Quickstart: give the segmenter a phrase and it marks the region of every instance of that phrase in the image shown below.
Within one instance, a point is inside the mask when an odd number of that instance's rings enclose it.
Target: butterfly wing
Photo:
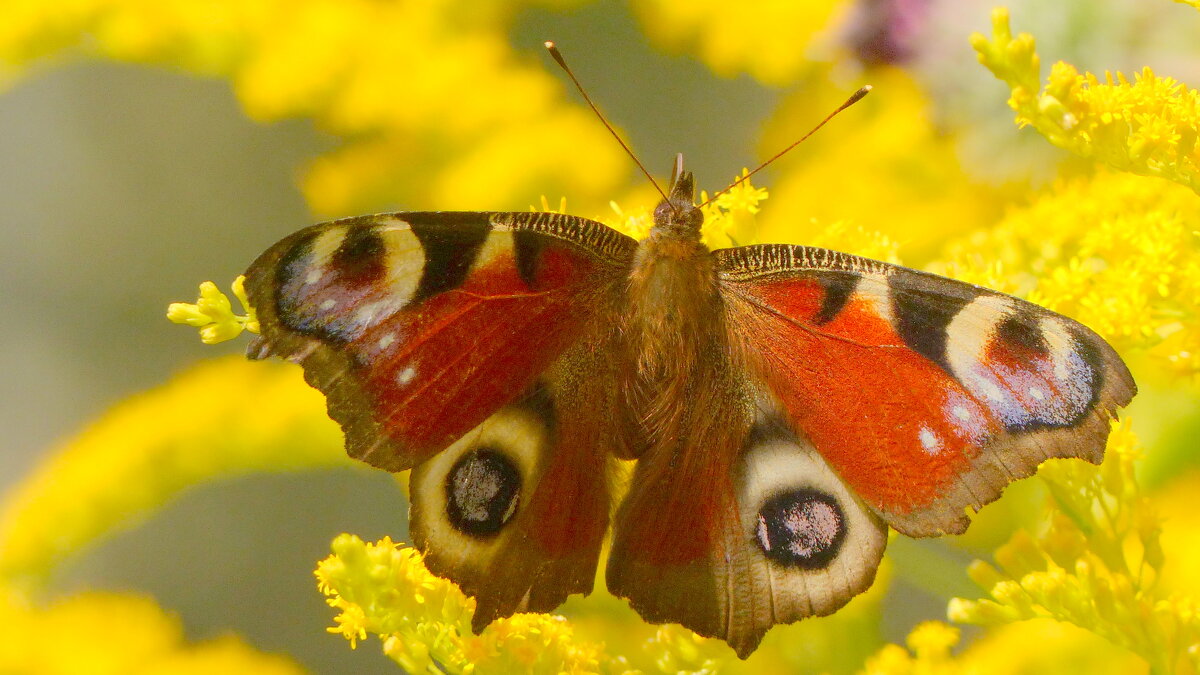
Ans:
[[[583,339],[547,370],[524,396],[501,409],[438,455],[414,469],[410,482],[411,499],[410,530],[414,545],[426,552],[425,563],[433,573],[453,579],[467,594],[478,598],[472,624],[477,632],[493,620],[521,611],[553,611],[572,593],[588,593],[592,589],[602,541],[608,527],[611,502],[609,477],[617,437],[611,423],[618,402],[607,349],[599,348],[606,339]]]
[[[348,219],[311,227],[279,242],[260,257],[247,271],[247,289],[263,331],[251,350],[252,357],[278,355],[302,364],[307,380],[327,396],[329,415],[343,426],[350,455],[391,471],[415,467],[411,480],[411,534],[431,570],[454,581],[478,600],[475,628],[518,611],[549,611],[573,593],[590,591],[611,505],[607,467],[616,435],[606,426],[616,395],[604,384],[617,364],[606,358],[623,281],[636,245],[633,240],[590,220],[545,213],[399,213]]]
[[[263,330],[249,350],[254,358],[276,355],[301,363],[308,381],[327,396],[329,415],[344,428],[349,455],[393,472],[413,467],[446,447],[531,387],[539,376],[599,317],[612,315],[611,303],[637,243],[594,221],[551,213],[389,213],[348,219],[310,227],[278,242],[249,267],[246,288]]]
[[[624,598],[649,622],[677,622],[700,634],[725,640],[742,659],[750,656],[771,626],[833,613],[872,584],[886,545],[886,526],[832,471],[823,458],[765,405],[704,411],[722,415],[689,420],[700,423],[676,448],[654,448],[641,458],[630,489],[617,514],[606,578],[610,592]]]
[[[1099,463],[1116,409],[1129,403],[1136,389],[1128,370],[1110,345],[1080,323],[1019,299],[961,282],[832,251],[800,246],[766,245],[714,251],[732,333],[750,365],[781,403],[786,417],[867,505],[898,531],[915,537],[964,532],[969,522],[965,509],[994,501],[1009,482],[1032,474],[1040,462],[1051,457],[1077,457]]]

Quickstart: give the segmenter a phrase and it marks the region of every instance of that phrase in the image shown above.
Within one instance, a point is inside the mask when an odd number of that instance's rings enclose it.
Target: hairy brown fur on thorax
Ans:
[[[690,625],[710,627],[717,634],[728,622],[730,568],[743,563],[729,544],[743,540],[732,480],[737,453],[749,431],[746,396],[727,341],[726,320],[712,255],[698,239],[703,215],[692,203],[692,175],[684,173],[655,213],[655,228],[639,246],[630,275],[624,330],[632,371],[626,374],[625,387],[627,412],[641,424],[645,441],[631,488],[615,518],[612,552],[606,578],[611,592],[633,599],[635,608],[655,618],[686,617]],[[665,574],[681,583],[656,584]]]
[[[684,173],[673,187],[668,201],[662,202],[655,211],[655,225],[648,237],[640,243],[629,280],[629,308],[624,331],[635,369],[626,382],[628,404],[638,413],[653,445],[670,444],[688,434],[680,425],[695,424],[696,413],[717,413],[734,392],[723,326],[725,319],[712,256],[699,239],[703,215],[693,203],[692,174]]]

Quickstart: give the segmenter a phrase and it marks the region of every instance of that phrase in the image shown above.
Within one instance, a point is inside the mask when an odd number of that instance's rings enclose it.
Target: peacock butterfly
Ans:
[[[964,532],[968,507],[978,509],[1050,457],[1076,457],[1099,463],[1115,412],[1136,393],[1130,373],[1113,349],[1084,325],[1025,301],[966,283],[826,249],[776,244],[709,250],[699,240],[703,214],[694,204],[693,176],[678,168],[648,236],[640,242],[592,220],[552,212],[407,212],[355,217],[308,227],[273,245],[248,268],[246,287],[263,331],[249,349],[252,359],[277,355],[302,364],[307,381],[327,396],[329,415],[343,427],[349,455],[391,472],[412,469],[410,532],[431,571],[452,580],[477,599],[474,629],[516,612],[555,610],[570,594],[591,592],[604,537],[612,530],[606,585],[650,622],[677,622],[703,635],[721,638],[746,658],[771,626],[833,612],[871,585],[885,547],[887,526],[914,538]],[[619,460],[637,460],[627,489],[617,489]]]

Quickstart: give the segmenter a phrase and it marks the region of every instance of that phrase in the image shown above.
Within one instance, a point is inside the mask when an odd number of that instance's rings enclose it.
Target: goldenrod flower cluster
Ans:
[[[704,222],[701,232],[701,241],[711,249],[765,243],[760,234],[762,226],[759,216],[763,203],[771,195],[767,189],[755,185],[747,178],[748,170],[743,168],[742,174],[734,178],[729,187],[712,198],[707,191],[701,191],[698,198],[704,214]],[[879,231],[850,220],[839,220],[829,223],[813,224],[818,234],[806,242],[810,245],[836,249],[894,263],[898,262],[899,242]],[[600,216],[602,222],[637,239],[646,237],[653,224],[651,209],[647,206],[627,211],[612,201],[612,215]]]
[[[704,220],[701,232],[701,241],[711,249],[753,243],[757,226],[755,216],[760,212],[760,204],[769,197],[767,189],[757,187],[747,178],[748,170],[743,168],[742,174],[734,179],[728,188],[711,199],[707,191],[701,190],[697,202],[702,205]],[[652,209],[646,201],[636,209],[626,210],[614,201],[609,203],[613,213],[602,215],[598,220],[638,240],[646,237],[653,225]]]
[[[120,674],[255,673],[278,675],[303,671],[286,657],[259,653],[232,635],[196,644],[185,643],[179,619],[164,614],[152,601],[137,596],[91,593],[60,599],[43,606],[36,601],[42,584],[60,563],[98,540],[137,523],[194,485],[253,472],[347,465],[338,428],[325,416],[323,398],[304,383],[298,368],[277,364],[256,364],[234,357],[211,361],[186,372],[168,384],[122,402],[54,454],[0,502],[0,673]]]
[[[979,600],[954,599],[947,611],[951,621],[989,625],[1046,617],[1075,624],[1139,655],[1157,672],[1196,672],[1200,667],[1200,614],[1195,600],[1174,595],[1158,584],[1164,560],[1160,539],[1160,518],[1149,498],[1141,493],[1134,475],[1134,465],[1141,452],[1127,422],[1114,427],[1104,464],[1098,467],[1079,462],[1053,461],[1039,471],[1053,498],[1044,529],[1034,536],[1022,530],[995,552],[996,566],[977,560],[968,569],[973,580],[988,592],[990,598]]]
[[[1013,90],[1008,104],[1016,111],[1019,124],[1033,126],[1052,143],[1085,158],[1100,162],[1122,171],[1168,179],[1200,192],[1200,150],[1197,146],[1197,134],[1200,129],[1200,94],[1169,77],[1157,77],[1148,66],[1130,82],[1122,73],[1108,74],[1102,79],[1091,73],[1080,74],[1074,66],[1060,61],[1053,66],[1044,89],[1039,90],[1040,70],[1033,37],[1027,33],[1012,37],[1007,10],[998,8],[993,15],[993,34],[990,40],[978,33],[971,38],[981,62]]]
[[[1124,675],[1145,670],[1145,664],[1135,656],[1082,629],[1049,619],[1033,619],[994,627],[965,645],[959,645],[960,629],[939,621],[922,622],[913,628],[905,641],[905,646],[889,644],[867,659],[860,673],[864,675],[958,675],[966,673],[987,673],[991,675],[1028,675],[1032,673],[1087,673],[1091,675]]]
[[[745,72],[767,84],[780,85],[790,83],[809,63],[807,46],[824,32],[832,32],[845,18],[853,4],[845,0],[811,0],[804,2],[775,1],[743,4],[715,1],[673,2],[669,0],[651,0],[632,4],[650,36],[669,48],[679,51],[686,49],[701,59],[717,74],[729,77]]]
[[[702,231],[702,241],[711,248],[719,248],[754,243],[757,230],[756,216],[761,210],[760,203],[769,197],[767,189],[754,186],[748,178],[748,170],[744,168],[741,175],[728,187],[712,198],[703,190],[700,196],[700,202],[703,206],[704,220]]]
[[[259,333],[259,325],[254,310],[250,305],[244,289],[245,276],[239,275],[232,284],[232,290],[246,312],[245,316],[234,313],[229,298],[211,281],[202,282],[199,291],[199,297],[196,303],[171,303],[168,307],[167,318],[174,323],[189,325],[200,329],[201,340],[207,344],[215,344],[235,338],[244,331]]]
[[[889,575],[887,564],[880,572],[877,584],[836,615],[775,629],[749,661],[740,661],[723,641],[701,637],[677,625],[657,626],[648,632],[627,606],[601,591],[576,607],[600,606],[572,621],[558,615],[520,614],[494,622],[478,635],[471,634],[470,622],[476,603],[451,582],[429,573],[416,550],[387,538],[370,544],[351,534],[342,534],[331,543],[332,555],[319,563],[315,572],[320,590],[338,613],[328,631],[345,637],[352,645],[377,635],[385,653],[408,672],[481,673],[598,673],[632,675],[639,673],[742,674],[762,673],[764,668],[829,668],[844,671],[860,662],[872,642],[870,638]]]
[[[520,614],[491,623],[479,636],[471,634],[470,623],[475,601],[465,597],[455,584],[429,574],[415,549],[393,543],[389,538],[371,544],[349,534],[338,537],[332,544],[333,555],[321,562],[316,571],[320,589],[327,597],[329,604],[340,612],[335,619],[338,626],[328,630],[344,635],[353,645],[370,634],[380,636],[385,653],[409,673],[575,673],[598,672],[603,654],[601,646],[577,639],[571,626],[562,617],[539,614]]]
[[[906,642],[908,649],[892,644],[886,646],[867,661],[862,672],[866,675],[951,675],[962,671],[962,664],[952,658],[950,652],[960,639],[960,630],[939,621],[928,621],[917,625],[909,634]]]

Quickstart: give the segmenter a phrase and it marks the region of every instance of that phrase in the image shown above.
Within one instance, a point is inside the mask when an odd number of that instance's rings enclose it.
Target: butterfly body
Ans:
[[[247,288],[264,330],[250,354],[282,356],[303,364],[308,381],[327,395],[330,415],[343,426],[350,455],[391,471],[411,468],[411,535],[431,570],[456,582],[478,601],[474,627],[518,611],[551,611],[571,594],[591,591],[602,543],[612,531],[605,583],[651,622],[675,622],[725,641],[746,657],[772,625],[832,612],[871,584],[885,545],[887,524],[912,537],[964,531],[967,510],[982,506],[1049,457],[1100,460],[1112,417],[1135,393],[1128,371],[1107,343],[1080,324],[1018,299],[974,286],[837,252],[803,246],[765,245],[710,251],[700,242],[701,211],[693,205],[692,176],[683,172],[657,210],[651,234],[640,243],[593,221],[558,214],[417,212],[360,217],[313,226],[275,244],[249,268]],[[637,459],[626,489],[617,471],[622,459]]]
[[[638,245],[630,270],[626,293],[621,352],[632,367],[625,370],[623,386],[627,411],[639,419],[645,433],[639,434],[648,445],[670,444],[687,434],[696,424],[688,419],[702,413],[720,414],[715,400],[735,398],[737,383],[727,381],[729,355],[723,328],[724,320],[715,267],[709,250],[700,242],[701,213],[692,203],[691,176],[685,173],[670,197],[656,211],[654,228]]]

